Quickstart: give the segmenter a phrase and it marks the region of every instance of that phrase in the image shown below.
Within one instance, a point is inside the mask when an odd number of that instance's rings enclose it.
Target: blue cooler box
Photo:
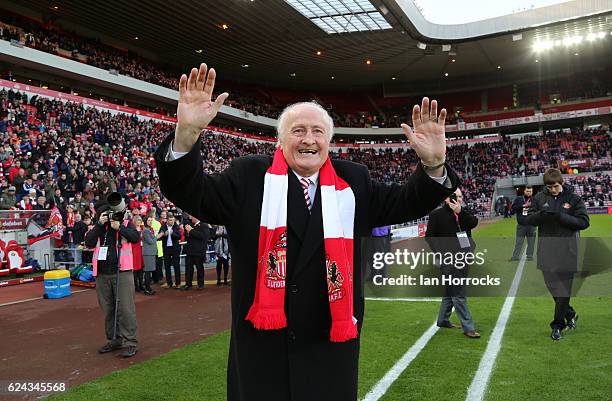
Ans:
[[[71,295],[70,286],[70,274],[68,270],[55,270],[44,273],[45,298],[61,298],[66,297]]]

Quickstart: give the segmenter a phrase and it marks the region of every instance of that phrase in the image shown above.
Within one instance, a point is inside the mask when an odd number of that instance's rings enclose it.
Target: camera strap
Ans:
[[[108,233],[108,230],[105,226],[105,231],[104,240],[101,246],[100,246],[97,258],[98,261],[104,261],[107,259],[108,251],[108,246],[106,246]]]

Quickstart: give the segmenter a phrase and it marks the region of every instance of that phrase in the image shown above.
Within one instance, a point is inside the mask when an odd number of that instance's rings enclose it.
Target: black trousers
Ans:
[[[572,287],[574,272],[552,272],[542,271],[545,283],[555,302],[554,319],[550,324],[551,328],[561,330],[565,328],[570,320],[575,317],[576,313],[572,306],[570,305],[571,287]]]
[[[153,280],[156,284],[157,283],[163,279],[163,263],[164,259],[165,258],[156,256],[156,270],[153,274]]]
[[[156,272],[155,272],[148,271],[144,272],[144,286],[145,290],[150,291],[151,291],[151,286],[152,274],[153,276]]]
[[[199,288],[204,286],[204,256],[186,255],[185,265],[186,279],[186,286],[191,287],[193,279],[194,271],[194,266],[197,270],[197,280]]]
[[[143,271],[142,269],[140,270],[133,270],[135,288],[137,291],[143,289]]]
[[[180,253],[179,249],[166,248],[164,251],[164,265],[165,269],[166,281],[169,286],[172,285],[172,268],[174,269],[175,279],[175,285],[179,287],[181,282],[180,267]]]
[[[223,269],[224,277],[224,282],[228,282],[227,281],[229,266],[229,260],[218,256],[217,259],[216,269],[217,275],[217,281],[221,281],[221,273]]]

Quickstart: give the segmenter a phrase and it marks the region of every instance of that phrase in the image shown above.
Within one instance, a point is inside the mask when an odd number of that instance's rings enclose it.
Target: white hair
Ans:
[[[283,110],[277,121],[277,134],[278,144],[280,144],[282,138],[287,132],[289,127],[286,126],[288,122],[288,116],[296,107],[306,105],[311,106],[317,109],[321,112],[324,121],[327,127],[328,141],[330,142],[333,137],[334,133],[334,126],[332,117],[329,114],[321,105],[314,101],[308,102],[300,102],[289,105]]]

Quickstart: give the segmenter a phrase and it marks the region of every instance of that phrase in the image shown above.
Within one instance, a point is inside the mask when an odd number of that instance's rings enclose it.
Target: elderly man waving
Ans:
[[[202,168],[200,133],[214,118],[228,95],[224,92],[212,101],[216,72],[203,64],[180,78],[177,131],[163,142],[155,154],[162,192],[180,208],[202,220],[227,227],[232,255],[232,324],[227,383],[228,401],[314,401],[349,401],[357,399],[359,337],[364,311],[359,241],[375,227],[405,222],[424,216],[454,191],[459,183],[457,176],[445,162],[445,108],[438,115],[436,102],[425,99],[413,109],[413,129],[404,124],[402,129],[422,161],[404,184],[384,184],[371,180],[367,167],[348,161],[329,159],[328,151],[333,132],[333,122],[325,110],[315,103],[298,103],[287,107],[278,120],[278,147],[274,156],[254,155],[235,159],[229,168],[218,174],[206,175]]]

